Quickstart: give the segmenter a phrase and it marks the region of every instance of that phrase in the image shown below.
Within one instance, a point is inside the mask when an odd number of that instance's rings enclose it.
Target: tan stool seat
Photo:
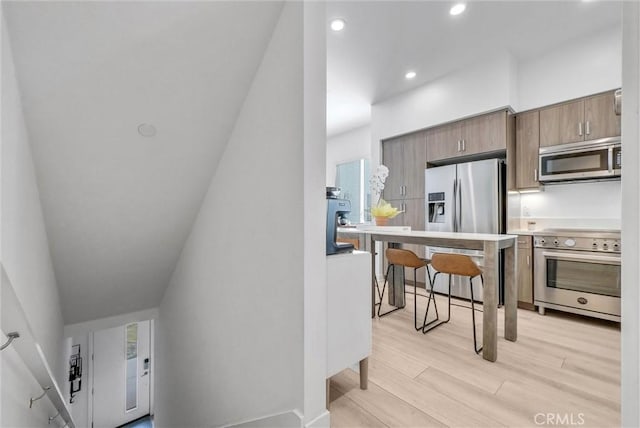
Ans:
[[[472,277],[472,278],[482,274],[482,272],[474,261],[468,256],[460,254],[447,254],[437,253],[432,256],[431,264],[434,269],[442,273],[465,276]]]
[[[413,268],[417,268],[426,267],[430,263],[430,259],[424,259],[420,258],[412,251],[404,249],[387,248],[385,252],[385,256],[390,264],[408,267]]]

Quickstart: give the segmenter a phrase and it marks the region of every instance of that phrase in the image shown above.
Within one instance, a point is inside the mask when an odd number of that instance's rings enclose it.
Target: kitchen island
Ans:
[[[505,322],[504,335],[506,340],[517,341],[517,277],[516,266],[517,254],[516,235],[417,231],[390,231],[383,228],[351,229],[340,229],[340,233],[351,234],[364,234],[370,241],[370,250],[372,261],[371,309],[373,318],[375,314],[375,242],[382,242],[412,244],[427,246],[461,249],[480,250],[484,252],[483,276],[484,280],[483,307],[483,358],[492,362],[497,361],[497,317],[499,273],[499,260],[500,250],[505,250],[504,265],[504,290]]]

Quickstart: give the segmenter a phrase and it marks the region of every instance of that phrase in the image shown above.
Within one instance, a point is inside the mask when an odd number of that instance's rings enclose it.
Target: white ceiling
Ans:
[[[66,324],[157,306],[165,289],[281,10],[282,2],[3,2],[34,156],[50,245]],[[157,129],[157,135],[149,139],[136,133],[140,123],[152,123]]]
[[[559,44],[621,23],[621,3],[610,1],[565,1],[470,1],[464,14],[453,17],[448,14],[453,1],[389,2],[329,2],[327,6],[328,19],[339,17],[347,21],[346,29],[339,33],[328,31],[327,38],[327,91],[327,133],[331,136],[370,122],[370,105],[411,89],[475,62],[492,53],[508,51],[518,60],[525,60],[541,54]],[[415,70],[418,76],[410,82],[403,77],[408,70]]]

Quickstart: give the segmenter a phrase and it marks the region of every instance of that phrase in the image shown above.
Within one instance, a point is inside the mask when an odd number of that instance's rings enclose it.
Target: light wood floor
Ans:
[[[413,299],[407,294],[407,308],[373,321],[373,353],[369,360],[369,390],[359,390],[359,375],[348,369],[331,378],[330,405],[332,427],[420,427],[443,426],[459,427],[540,426],[535,422],[546,422],[547,414],[556,419],[545,425],[568,426],[616,427],[620,425],[620,330],[617,324],[549,311],[543,317],[532,311],[518,310],[518,342],[507,342],[503,336],[503,309],[498,311],[499,325],[498,362],[489,363],[473,352],[470,309],[453,306],[451,322],[425,335],[413,329]],[[442,315],[446,314],[446,299],[438,296],[438,306]],[[424,314],[425,299],[419,298],[419,313]],[[481,328],[482,314],[477,312],[476,322]]]

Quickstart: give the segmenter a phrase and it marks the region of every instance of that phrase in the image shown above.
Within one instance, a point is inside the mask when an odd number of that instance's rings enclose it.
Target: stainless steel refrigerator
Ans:
[[[427,168],[425,174],[426,205],[425,210],[426,219],[425,223],[427,231],[478,233],[505,233],[505,170],[504,161],[500,159],[489,159],[459,164]],[[469,279],[454,276],[452,280],[452,295],[470,300]],[[484,255],[479,251],[449,249],[445,248],[427,247],[427,257],[436,252],[451,252],[469,254],[482,269]],[[435,291],[447,294],[448,275],[440,274],[436,280]],[[475,278],[474,283],[474,297],[482,302],[482,290],[480,278]],[[503,294],[501,285],[499,294],[501,302]]]

